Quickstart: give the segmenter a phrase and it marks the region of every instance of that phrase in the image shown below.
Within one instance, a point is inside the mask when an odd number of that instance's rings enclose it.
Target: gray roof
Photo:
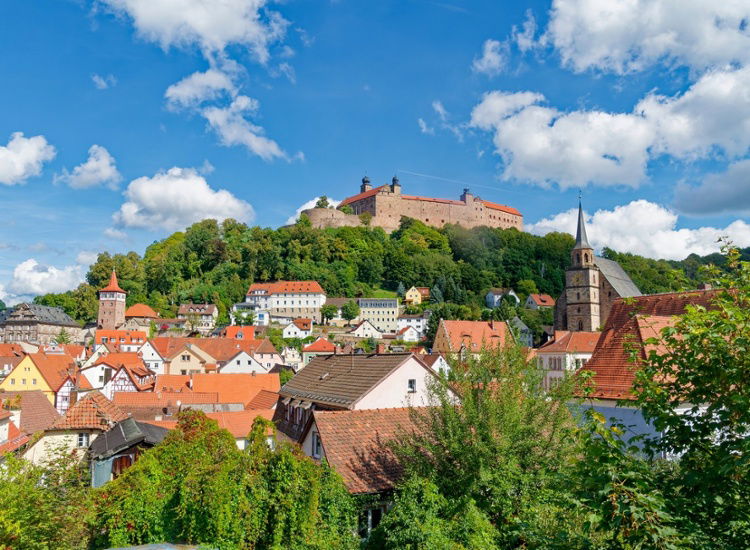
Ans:
[[[280,389],[279,394],[283,397],[291,397],[343,408],[349,408],[374,387],[390,373],[413,356],[409,353],[397,354],[339,355],[317,356]]]
[[[121,451],[140,443],[144,443],[152,446],[157,444],[163,440],[169,430],[165,428],[146,423],[136,421],[131,417],[117,423],[110,430],[99,435],[92,443],[89,450],[92,458],[99,459],[107,458],[116,454]]]
[[[582,208],[581,202],[579,201],[578,221],[577,228],[576,241],[573,249],[589,248],[588,249],[594,248],[589,244],[587,237],[584,218]]]
[[[619,295],[619,297],[624,297],[641,296],[642,294],[635,284],[623,269],[617,262],[596,256],[594,259],[594,263]]]
[[[30,303],[23,303],[14,307],[13,309],[4,319],[0,320],[0,324],[5,324],[17,322],[37,322],[43,324],[73,327],[79,327],[81,326],[59,307],[53,307]]]

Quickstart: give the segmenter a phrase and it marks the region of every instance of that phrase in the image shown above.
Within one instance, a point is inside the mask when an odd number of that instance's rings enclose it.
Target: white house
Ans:
[[[302,363],[302,356],[300,352],[295,348],[289,347],[285,347],[281,354],[282,364],[292,367],[296,372],[299,368]]]
[[[361,338],[367,338],[382,339],[383,333],[376,328],[369,320],[362,321],[348,333],[351,335]]]
[[[421,334],[414,327],[409,325],[410,326],[406,326],[396,333],[397,339],[402,340],[406,342],[417,342],[421,339]]]
[[[140,347],[138,351],[141,356],[143,361],[147,368],[148,368],[156,374],[166,374],[165,370],[165,358],[161,356],[161,355],[157,349],[150,340]]]
[[[397,327],[399,332],[406,327],[409,326],[413,327],[419,333],[420,338],[426,333],[431,312],[430,310],[426,310],[420,314],[400,314],[397,320]]]
[[[246,296],[244,309],[249,309],[253,311],[267,311],[272,318],[310,318],[318,322],[320,321],[320,309],[325,302],[326,296],[325,292],[317,281],[279,281],[272,283],[256,283],[250,286]],[[244,307],[236,307],[237,311]]]
[[[313,320],[308,318],[299,318],[295,319],[286,326],[284,328],[282,332],[283,338],[287,339],[294,338],[304,339],[312,335],[313,324]]]
[[[156,377],[153,373],[141,365],[134,366],[121,364],[114,374],[103,386],[102,393],[106,398],[112,400],[115,392],[128,392],[153,391]]]
[[[432,353],[419,356],[419,359],[429,366],[433,371],[444,376],[448,375],[451,369],[450,365],[443,354],[439,353]]]
[[[507,296],[515,301],[515,305],[520,305],[520,299],[513,289],[509,288],[491,288],[485,296],[485,301],[488,308],[495,308],[499,306],[501,301]]]
[[[550,388],[567,374],[575,371],[585,365],[592,356],[600,336],[601,332],[586,332],[556,331],[554,339],[549,341],[537,350],[538,365],[545,370],[545,387]]]
[[[218,368],[218,373],[244,373],[248,374],[259,373],[266,373],[271,369],[263,365],[254,358],[254,357],[243,350],[238,353],[232,358],[226,361],[223,365]]]

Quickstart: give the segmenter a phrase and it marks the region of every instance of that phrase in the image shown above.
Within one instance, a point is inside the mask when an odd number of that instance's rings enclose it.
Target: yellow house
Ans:
[[[40,390],[49,400],[51,404],[57,408],[59,412],[67,410],[70,393],[76,386],[75,382],[77,377],[79,389],[88,390],[93,389],[84,376],[79,376],[79,370],[73,358],[64,354],[53,354],[36,353],[26,355],[0,384],[0,388],[9,391],[19,391]]]
[[[413,286],[404,294],[404,303],[411,305],[419,305],[425,300],[429,299],[430,295],[429,288],[425,287],[417,287]]]

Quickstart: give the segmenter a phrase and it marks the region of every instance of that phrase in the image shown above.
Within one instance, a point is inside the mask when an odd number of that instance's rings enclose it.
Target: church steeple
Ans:
[[[571,254],[571,263],[573,267],[592,267],[594,264],[594,254],[593,247],[589,244],[585,224],[585,220],[583,212],[580,194],[579,195],[579,201],[578,218],[575,244]]]
[[[580,196],[579,197],[578,223],[577,227],[576,240],[574,248],[579,249],[585,248],[588,249],[593,248],[589,245],[586,230],[585,223]]]

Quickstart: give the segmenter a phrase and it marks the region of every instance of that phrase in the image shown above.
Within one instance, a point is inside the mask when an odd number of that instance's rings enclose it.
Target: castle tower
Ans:
[[[572,331],[595,331],[599,329],[601,324],[599,287],[601,275],[594,262],[594,249],[588,242],[581,203],[579,198],[578,224],[575,244],[571,254],[571,266],[566,271],[566,329]]]
[[[125,323],[126,295],[125,291],[119,287],[115,270],[113,269],[110,280],[108,285],[99,291],[99,304],[97,326],[99,329],[112,330],[117,329]]]
[[[392,179],[391,188],[391,192],[395,194],[401,194],[401,185],[399,179],[395,174]]]
[[[372,189],[372,186],[369,177],[365,175],[362,179],[362,183],[360,188],[360,192],[363,193]]]

